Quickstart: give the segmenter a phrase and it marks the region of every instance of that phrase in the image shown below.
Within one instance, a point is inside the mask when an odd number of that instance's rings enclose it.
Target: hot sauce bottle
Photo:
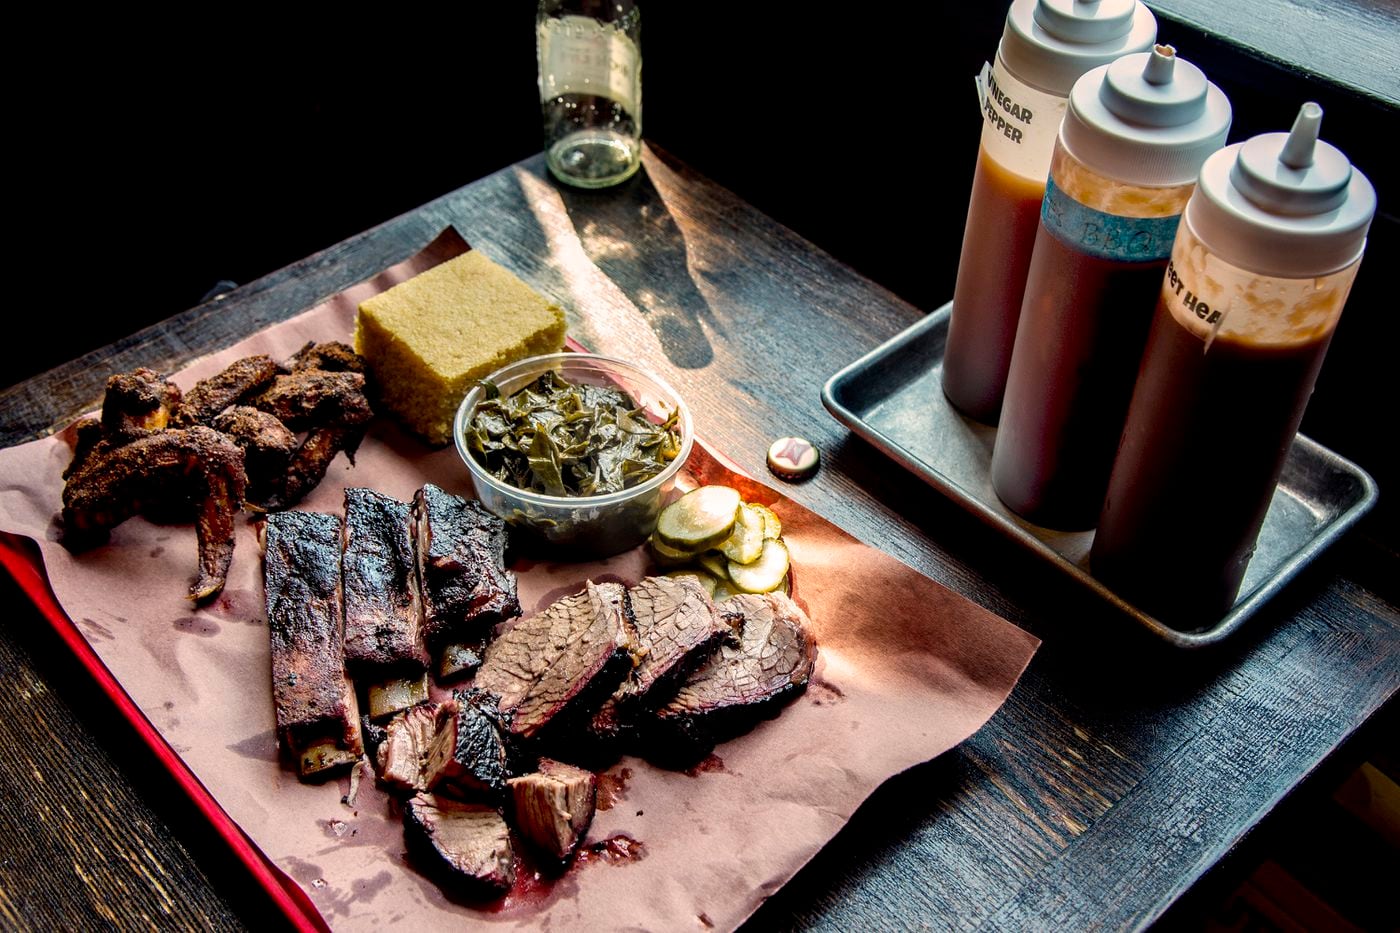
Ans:
[[[1180,219],[1203,161],[1225,143],[1232,112],[1225,95],[1192,63],[1176,57],[1173,47],[1159,44],[1153,51],[1129,55],[1089,72],[1075,83],[1053,156],[1011,361],[1004,406],[992,456],[992,485],[1006,506],[1042,526],[1070,530],[1093,527],[1100,509],[1166,263]]]
[[[1091,553],[1091,571],[1126,599],[1180,630],[1199,629],[1215,622],[1234,604],[1290,447],[1356,273],[1377,202],[1373,187],[1338,149],[1318,139],[1322,108],[1309,102],[1302,107],[1290,133],[1266,134],[1224,149],[1207,160],[1183,218],[1164,279]]]
[[[1137,0],[1014,0],[1009,11],[994,65],[985,66],[978,80],[984,121],[956,283],[942,374],[943,392],[961,412],[978,420],[994,424],[999,413],[1043,194],[1057,132],[1073,83],[1086,72],[1126,54],[1150,49],[1157,31],[1153,14]]]

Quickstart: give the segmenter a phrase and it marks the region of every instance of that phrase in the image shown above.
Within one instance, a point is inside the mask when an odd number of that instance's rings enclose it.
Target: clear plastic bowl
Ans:
[[[691,452],[694,439],[690,411],[676,391],[658,377],[626,361],[587,353],[564,352],[533,357],[505,366],[486,378],[504,397],[514,393],[552,369],[568,382],[616,387],[626,393],[654,422],[661,423],[676,410],[681,440],[680,454],[659,474],[634,487],[605,495],[581,497],[550,496],[516,488],[491,476],[466,447],[465,431],[486,391],[480,384],[472,389],[460,405],[454,424],[454,438],[459,455],[469,471],[482,506],[545,547],[549,555],[574,559],[595,559],[613,555],[642,544],[655,528],[659,513]]]

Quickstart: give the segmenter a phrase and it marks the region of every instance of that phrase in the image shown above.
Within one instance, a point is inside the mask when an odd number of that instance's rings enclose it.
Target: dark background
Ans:
[[[31,316],[51,336],[5,352],[0,386],[9,385],[197,304],[222,280],[243,284],[540,150],[532,4],[470,4],[431,21],[341,18],[335,22],[240,21],[169,34],[170,22],[88,22],[68,38],[50,63],[60,94],[16,97],[22,170],[11,178],[18,197],[35,205],[21,277],[42,288]],[[919,308],[932,310],[951,297],[979,128],[972,76],[997,47],[1005,6],[991,3],[963,13],[939,4],[798,18],[785,6],[699,14],[689,4],[655,3],[643,9],[645,135]],[[1377,186],[1382,204],[1362,270],[1304,425],[1305,432],[1364,465],[1386,486],[1397,476],[1384,432],[1373,421],[1396,397],[1388,373],[1397,342],[1391,269],[1400,259],[1392,146],[1400,130],[1396,100],[1350,86],[1364,70],[1341,46],[1318,66],[1315,51],[1327,36],[1299,36],[1313,71],[1332,69],[1335,84],[1290,61],[1273,61],[1165,15],[1159,6],[1159,34],[1224,88],[1235,106],[1231,141],[1289,126],[1300,102],[1316,98],[1325,108],[1324,137],[1340,146]],[[1354,2],[1383,26],[1400,23],[1393,6]],[[1382,32],[1375,56],[1397,47],[1396,36]]]

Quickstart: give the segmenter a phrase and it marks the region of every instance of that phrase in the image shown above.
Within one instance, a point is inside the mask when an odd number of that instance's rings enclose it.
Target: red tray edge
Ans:
[[[0,562],[79,662],[124,717],[209,824],[297,931],[329,931],[329,927],[304,891],[269,860],[219,804],[138,707],[87,642],[57,600],[44,573],[41,559],[31,553],[34,547],[28,538],[0,531]]]

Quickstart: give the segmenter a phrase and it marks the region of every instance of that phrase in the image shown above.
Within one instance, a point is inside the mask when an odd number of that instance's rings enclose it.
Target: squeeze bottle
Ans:
[[[1085,74],[1075,85],[1054,152],[1027,281],[992,462],[993,487],[1004,503],[1023,517],[1047,527],[1068,530],[1091,528],[1097,520],[1177,226],[1203,162],[1225,143],[1232,116],[1226,95],[1170,46],[1158,44],[1153,51],[1128,55]]]
[[[1206,161],[1178,232],[1162,287],[1091,553],[1092,572],[1126,599],[1181,630],[1199,629],[1218,620],[1235,601],[1286,458],[1359,265],[1376,205],[1375,189],[1338,148],[1318,139],[1322,110],[1306,102],[1289,133],[1269,133],[1226,148]]]
[[[978,82],[984,121],[957,276],[942,374],[943,390],[955,407],[974,419],[995,424],[999,412],[1048,170],[1057,132],[1071,88],[1082,74],[1126,54],[1150,49],[1156,37],[1156,18],[1139,0],[1013,0],[993,65],[984,66]]]

